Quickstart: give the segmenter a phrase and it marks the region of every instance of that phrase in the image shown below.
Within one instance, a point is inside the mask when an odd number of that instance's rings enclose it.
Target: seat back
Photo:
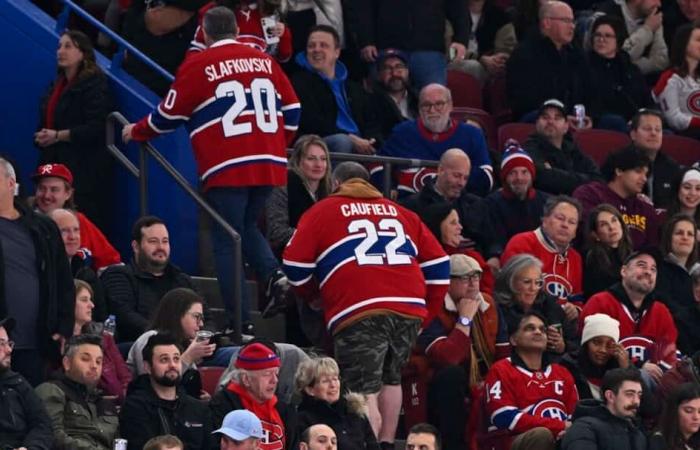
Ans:
[[[447,70],[447,86],[450,90],[452,95],[452,102],[455,107],[466,107],[483,109],[483,97],[481,85],[477,79],[466,73],[454,70]]]
[[[199,367],[198,370],[200,374],[202,385],[202,389],[208,393],[213,396],[216,390],[217,385],[220,378],[223,373],[225,368],[221,367]]]
[[[623,148],[631,143],[629,136],[623,133],[615,131],[598,129],[589,129],[576,132],[574,136],[575,141],[584,153],[593,159],[596,164],[600,167],[611,152]]]
[[[535,125],[530,123],[508,123],[500,126],[498,129],[498,145],[497,149],[500,153],[504,150],[505,142],[509,139],[514,139],[519,142],[521,146],[523,145],[528,136],[535,131]]]
[[[473,120],[479,123],[485,136],[489,148],[493,149],[496,148],[498,142],[495,123],[493,117],[488,113],[480,109],[461,107],[455,107],[451,113],[451,117],[456,120],[463,122],[467,119]]]
[[[688,137],[677,135],[664,135],[663,138],[662,151],[664,152],[678,163],[685,166],[689,166],[700,160],[700,141]]]

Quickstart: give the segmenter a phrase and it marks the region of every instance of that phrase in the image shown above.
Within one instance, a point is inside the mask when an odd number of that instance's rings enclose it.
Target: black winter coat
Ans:
[[[108,211],[111,206],[105,193],[112,181],[109,177],[112,161],[105,144],[105,122],[107,115],[114,109],[106,75],[99,73],[83,80],[76,81],[63,92],[55,107],[53,129],[59,130],[70,129],[70,142],[61,142],[39,149],[39,164],[56,163],[65,164],[71,171],[74,177],[75,201],[82,211],[102,230],[108,229]],[[52,84],[41,104],[39,129],[46,127],[46,109],[54,84]]]
[[[663,148],[658,152],[654,161],[652,162],[650,171],[653,178],[653,191],[651,196],[649,192],[648,183],[645,187],[643,192],[651,197],[655,208],[669,208],[677,194],[673,187],[682,170],[679,164],[665,153],[664,154]]]
[[[390,136],[394,127],[405,120],[408,120],[402,114],[393,98],[380,86],[376,85],[373,92],[369,98],[369,104],[381,133],[382,142]],[[407,95],[408,108],[414,118],[418,116],[418,100],[417,96],[413,91],[409,89]]]
[[[655,288],[658,299],[662,301],[669,309],[675,318],[682,310],[695,304],[692,281],[690,275],[687,270],[674,262],[668,260],[664,260],[659,264],[657,277],[656,288]]]
[[[25,447],[29,450],[51,450],[53,442],[53,434],[51,422],[44,405],[27,381],[17,373],[9,370],[0,375],[0,448],[14,448]]]
[[[462,190],[460,197],[452,202],[452,206],[457,212],[463,228],[462,236],[473,241],[478,252],[486,256],[491,246],[493,239],[491,226],[489,219],[487,206],[483,198]],[[446,199],[435,190],[435,178],[427,180],[420,192],[409,196],[398,203],[422,216],[423,221],[427,223],[430,219],[422,215],[425,208],[438,203],[447,203]],[[432,230],[438,239],[440,237],[436,230]]]
[[[172,289],[180,287],[195,289],[190,277],[173,264],[168,264],[162,277],[157,277],[140,269],[133,260],[128,265],[118,266],[112,266],[106,269],[101,278],[110,310],[116,315],[117,323],[117,333],[120,342],[135,341],[148,327],[151,316],[164,294]]]
[[[590,71],[585,60],[584,52],[570,44],[558,51],[550,39],[539,34],[529,37],[514,50],[507,63],[506,78],[507,92],[514,118],[517,120],[525,114],[538,109],[545,100],[553,98],[559,99],[571,110],[575,104],[585,104],[589,116],[596,116],[592,106],[592,90]]]
[[[534,132],[527,140],[523,147],[530,155],[535,165],[537,174],[534,183],[536,188],[552,194],[565,194],[570,195],[578,187],[591,181],[603,181],[599,169],[595,163],[589,156],[585,155],[568,135],[564,138],[561,149],[557,148],[543,136]],[[545,167],[545,163],[549,164],[550,168]]]
[[[36,329],[41,352],[47,353],[52,346],[51,335],[58,333],[67,338],[73,334],[75,293],[73,280],[63,242],[59,231],[55,223],[47,217],[33,211],[21,201],[15,200],[14,207],[21,213],[18,222],[28,230],[35,247],[38,277],[40,285],[39,290],[41,302],[39,320]],[[4,278],[4,258],[2,246],[0,244],[0,317],[8,317],[7,301],[5,297]]]
[[[625,51],[619,50],[613,59],[603,58],[592,50],[586,55],[590,66],[593,84],[596,90],[594,102],[600,110],[606,113],[620,115],[626,120],[630,120],[635,113],[641,108],[653,105],[649,88],[639,68],[631,62],[629,55]]]
[[[446,19],[450,22],[454,30],[453,40],[467,46],[470,30],[467,26],[467,6],[462,0],[354,0],[345,3],[348,10],[349,29],[355,33],[358,47],[362,48],[368,45],[374,45],[379,49],[396,48],[408,51],[445,51],[444,37]]]
[[[316,424],[326,424],[334,430],[338,440],[338,450],[379,450],[379,445],[367,417],[362,411],[356,410],[356,406],[343,397],[333,404],[315,398],[303,393],[301,403],[297,409],[297,437],[310,426]]]
[[[166,434],[173,434],[183,441],[186,449],[191,450],[205,450],[217,448],[216,438],[211,435],[212,429],[211,414],[206,404],[186,394],[183,389],[178,389],[178,398],[172,402],[160,399],[151,386],[149,375],[140,375],[129,386],[126,399],[120,413],[120,436],[128,440],[128,450],[141,450],[146,442],[153,437]]]
[[[596,400],[582,400],[576,407],[573,417],[573,424],[564,435],[561,447],[563,450],[647,450],[647,438],[638,426],[630,420],[616,417],[600,402]]]
[[[338,108],[334,94],[330,86],[317,73],[301,68],[293,73],[291,81],[300,102],[303,106],[297,136],[308,134],[316,134],[322,137],[345,132],[338,128],[336,124],[338,113]],[[346,98],[349,105],[352,118],[359,129],[362,137],[369,138],[382,139],[379,130],[375,124],[374,115],[370,107],[367,95],[360,85],[348,79],[344,82]]]

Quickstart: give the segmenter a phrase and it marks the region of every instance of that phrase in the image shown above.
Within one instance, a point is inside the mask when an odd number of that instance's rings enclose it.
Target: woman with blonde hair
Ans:
[[[296,374],[296,387],[303,400],[298,407],[297,426],[297,436],[301,436],[302,432],[310,426],[317,424],[326,424],[336,432],[338,450],[380,450],[379,445],[368,420],[366,402],[363,395],[351,392],[341,396],[341,384],[338,365],[334,359],[329,357],[314,357],[299,363]]]

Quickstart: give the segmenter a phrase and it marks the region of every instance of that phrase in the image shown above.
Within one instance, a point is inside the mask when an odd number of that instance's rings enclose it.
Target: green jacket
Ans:
[[[54,450],[111,450],[114,438],[118,437],[118,416],[113,404],[102,399],[99,393],[86,387],[63,376],[62,378],[41,384],[36,388],[36,392],[45,405],[52,423],[54,438]]]

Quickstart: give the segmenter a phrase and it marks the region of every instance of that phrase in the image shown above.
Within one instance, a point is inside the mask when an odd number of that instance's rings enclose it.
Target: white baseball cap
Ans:
[[[261,422],[255,414],[246,409],[230,411],[224,418],[221,428],[212,432],[212,434],[221,433],[232,439],[238,441],[242,441],[250,437],[262,439],[264,435]]]

